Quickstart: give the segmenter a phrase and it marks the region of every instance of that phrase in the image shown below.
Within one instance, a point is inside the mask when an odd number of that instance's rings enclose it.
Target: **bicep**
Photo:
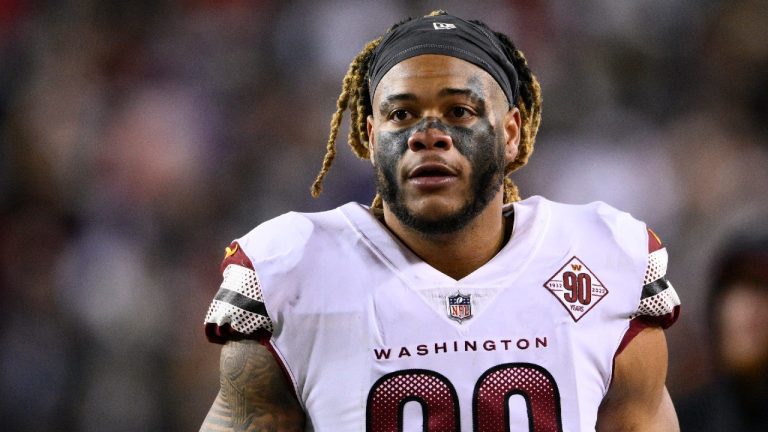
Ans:
[[[223,347],[220,362],[220,390],[203,424],[201,431],[300,431],[304,429],[304,414],[272,354],[258,342],[252,340],[228,341]]]
[[[597,431],[679,431],[676,414],[665,385],[667,369],[667,346],[663,331],[657,327],[648,327],[639,333],[617,357],[615,363],[614,375],[608,392],[601,405],[598,414]]]

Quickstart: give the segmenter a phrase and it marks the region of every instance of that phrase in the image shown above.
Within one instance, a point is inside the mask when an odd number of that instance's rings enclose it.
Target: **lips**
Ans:
[[[456,171],[447,165],[440,163],[431,162],[421,164],[412,169],[408,175],[409,179],[424,177],[454,177],[458,175]]]
[[[438,187],[455,181],[459,175],[457,171],[451,167],[443,163],[433,162],[429,162],[416,165],[408,174],[408,180],[418,186],[427,187]]]

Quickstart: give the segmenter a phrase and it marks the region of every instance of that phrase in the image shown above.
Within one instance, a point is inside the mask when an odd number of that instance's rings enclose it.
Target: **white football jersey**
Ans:
[[[354,202],[324,213],[289,213],[264,223],[234,243],[228,255],[240,248],[239,261],[225,261],[224,281],[206,317],[206,329],[211,340],[220,342],[230,337],[254,337],[270,345],[287,374],[307,415],[307,430],[343,432],[452,431],[594,431],[598,408],[610,384],[614,357],[636,332],[631,323],[654,321],[666,327],[677,318],[679,299],[666,279],[666,251],[643,223],[605,204],[564,205],[535,196],[504,208],[515,219],[510,240],[493,259],[458,281],[431,267],[402,244],[366,207]]]

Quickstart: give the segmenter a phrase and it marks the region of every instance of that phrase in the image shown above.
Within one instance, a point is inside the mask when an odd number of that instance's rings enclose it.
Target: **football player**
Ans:
[[[663,329],[676,321],[680,301],[666,277],[667,254],[658,237],[641,222],[603,203],[564,205],[535,196],[522,201],[508,175],[528,162],[541,118],[541,90],[523,55],[508,37],[479,23],[438,11],[396,25],[366,46],[350,65],[332,122],[325,161],[311,192],[316,196],[335,155],[335,142],[343,112],[351,111],[350,145],[357,156],[370,160],[374,168],[378,193],[370,207],[353,202],[323,213],[289,213],[262,224],[230,245],[222,265],[223,281],[204,322],[209,340],[222,343],[221,386],[202,430],[411,431],[587,431],[677,431],[676,414],[665,386],[667,350]]]

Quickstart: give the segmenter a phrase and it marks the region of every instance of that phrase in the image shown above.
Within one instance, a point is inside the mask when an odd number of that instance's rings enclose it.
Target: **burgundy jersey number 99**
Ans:
[[[540,366],[528,363],[509,363],[493,367],[482,374],[475,386],[472,404],[474,431],[491,432],[508,432],[510,423],[509,398],[515,395],[522,396],[527,406],[529,431],[536,432],[562,432],[559,391],[551,374]],[[458,397],[454,387],[446,377],[433,371],[418,369],[411,369],[391,373],[383,376],[374,384],[368,395],[366,418],[367,432],[403,432],[403,410],[407,402],[415,401],[422,406],[424,432],[460,432],[460,418]]]

